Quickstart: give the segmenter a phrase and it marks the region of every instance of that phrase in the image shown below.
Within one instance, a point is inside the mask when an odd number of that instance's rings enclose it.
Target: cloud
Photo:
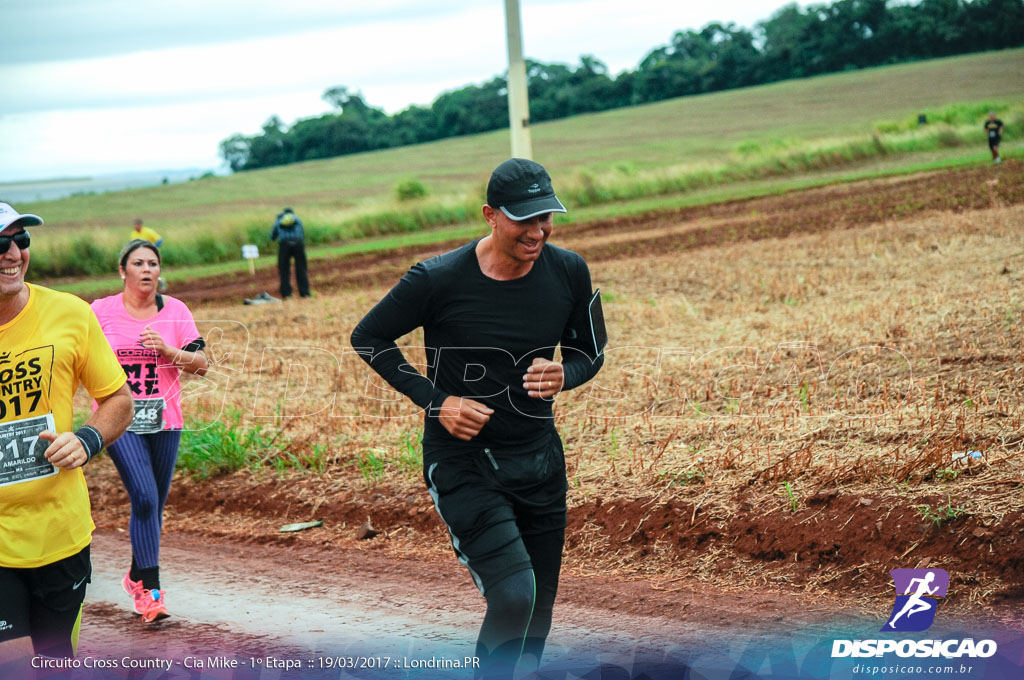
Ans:
[[[396,109],[418,99],[403,97],[395,88],[412,84],[422,103],[429,103],[441,90],[425,93],[421,85],[432,83],[467,83],[503,70],[503,45],[488,40],[473,28],[482,24],[500,25],[501,12],[475,10],[457,15],[440,30],[424,31],[422,25],[413,19],[345,28],[330,28],[303,33],[190,47],[179,47],[87,59],[0,66],[0,78],[10,92],[18,93],[5,103],[4,115],[37,111],[193,102],[201,103],[259,96],[284,99],[311,92],[317,97],[330,86],[341,85],[368,91],[389,90],[394,98],[386,103],[370,99],[370,103]],[[264,111],[264,117],[281,112],[279,107]],[[326,111],[327,105],[322,103],[317,108]]]
[[[157,49],[198,46],[301,33],[326,27],[347,27],[398,20],[438,21],[470,3],[456,0],[433,0],[429,4],[413,0],[380,0],[370,3],[329,0],[216,0],[175,0],[171,2],[145,0],[5,0],[3,9],[6,32],[0,47],[0,63],[13,64],[111,56]]]

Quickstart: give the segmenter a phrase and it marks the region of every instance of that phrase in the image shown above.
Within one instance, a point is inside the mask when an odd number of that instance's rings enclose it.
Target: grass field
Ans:
[[[908,120],[925,111],[938,111],[957,101],[1019,109],[1024,101],[1024,50],[1012,50],[839,74],[675,100],[536,125],[533,131],[537,159],[545,164],[573,207],[613,200],[648,198],[769,177],[789,178],[805,172],[841,168],[881,153],[890,168],[916,163],[906,151],[922,150],[952,161],[965,157],[964,146],[976,149],[975,160],[983,160],[985,151],[978,121],[927,141],[914,132],[885,137],[888,147],[879,153],[876,134],[879,123]],[[235,258],[240,242],[264,242],[274,215],[286,204],[295,207],[306,223],[315,244],[475,220],[489,169],[507,155],[507,132],[497,132],[421,145],[299,164],[188,183],[19,206],[43,214],[54,231],[36,247],[38,271],[76,273],[87,263],[87,274],[101,273],[129,232],[132,217],[139,216],[167,237],[165,257],[178,267]],[[412,177],[432,191],[428,200],[399,205],[394,196],[395,184]],[[1010,132],[1005,150],[1012,155],[1017,147]]]
[[[910,158],[885,156],[843,167],[800,173],[793,176],[741,181],[708,187],[703,190],[604,203],[574,209],[567,215],[560,215],[555,219],[560,229],[571,229],[575,225],[622,216],[664,211],[753,197],[774,195],[786,192],[831,184],[852,182],[878,177],[890,177],[947,168],[976,165],[985,161],[987,154],[976,149],[958,148],[916,153]],[[361,253],[384,251],[460,238],[467,239],[481,235],[483,227],[478,221],[467,224],[436,228],[415,232],[353,240],[342,243],[308,248],[310,261],[341,258]],[[79,277],[52,280],[47,283],[55,288],[91,298],[121,290],[121,281],[115,272],[85,278]],[[239,260],[211,264],[166,268],[164,278],[174,283],[227,274],[248,275],[248,263]],[[276,256],[272,250],[264,249],[261,257],[254,262],[257,269],[276,270]]]

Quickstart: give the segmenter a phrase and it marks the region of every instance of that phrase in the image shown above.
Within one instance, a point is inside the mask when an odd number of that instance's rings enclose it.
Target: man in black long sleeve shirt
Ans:
[[[544,169],[532,161],[511,158],[493,171],[483,212],[492,234],[413,267],[355,328],[351,341],[362,357],[391,385],[424,409],[424,478],[441,518],[448,526],[456,555],[469,570],[488,605],[477,645],[483,677],[510,677],[521,653],[525,664],[539,665],[556,593],[566,522],[566,484],[564,455],[553,421],[552,402],[557,392],[581,385],[595,375],[603,362],[604,329],[586,262],[576,253],[546,244],[552,228],[554,212],[565,212]],[[423,326],[428,366],[425,377],[408,364],[394,340]],[[561,345],[562,362],[553,361],[557,345]]]

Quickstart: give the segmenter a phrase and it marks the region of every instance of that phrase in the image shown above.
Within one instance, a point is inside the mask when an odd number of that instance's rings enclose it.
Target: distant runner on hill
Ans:
[[[391,291],[361,321],[352,334],[352,344],[376,372],[425,411],[423,446],[424,478],[439,515],[448,527],[456,556],[467,568],[488,603],[476,646],[480,677],[511,678],[518,661],[524,673],[537,669],[551,624],[564,544],[567,487],[563,447],[553,422],[553,399],[561,391],[578,387],[593,377],[602,366],[605,334],[599,296],[592,292],[588,266],[579,254],[546,244],[552,230],[554,212],[565,212],[543,167],[529,160],[511,159],[498,166],[491,176],[482,213],[491,230],[490,235],[412,267]],[[394,341],[422,326],[428,359],[427,376],[420,375],[407,361]],[[561,344],[562,363],[554,362],[555,347]]]
[[[999,147],[1004,126],[1003,122],[997,118],[994,111],[990,111],[988,119],[984,124],[984,128],[987,134],[989,147],[992,155],[993,163],[1001,163],[1001,158],[999,152]]]
[[[143,225],[143,220],[140,218],[136,218],[133,223],[133,228],[130,239],[142,239],[150,242],[160,248],[163,243],[163,239],[159,233],[152,229]]]

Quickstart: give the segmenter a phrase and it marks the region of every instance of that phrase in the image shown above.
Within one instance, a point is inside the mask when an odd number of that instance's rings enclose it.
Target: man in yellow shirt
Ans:
[[[158,248],[162,247],[163,239],[158,232],[152,229],[144,226],[142,218],[136,218],[134,221],[130,239],[143,239],[152,243]],[[162,277],[158,277],[158,292],[165,292],[167,288],[166,282]]]
[[[158,247],[162,246],[163,240],[159,233],[152,229],[143,225],[143,220],[140,218],[135,218],[133,225],[133,231],[131,232],[130,239],[143,239],[152,243]]]
[[[0,203],[0,677],[19,677],[32,654],[66,658],[75,655],[85,587],[91,572],[89,548],[94,527],[82,466],[106,444],[116,440],[132,421],[134,410],[125,375],[87,303],[74,296],[25,282],[29,261],[30,236],[25,227],[42,225],[40,216],[19,213],[7,203]],[[100,405],[83,426],[72,432],[73,396],[80,383]]]

